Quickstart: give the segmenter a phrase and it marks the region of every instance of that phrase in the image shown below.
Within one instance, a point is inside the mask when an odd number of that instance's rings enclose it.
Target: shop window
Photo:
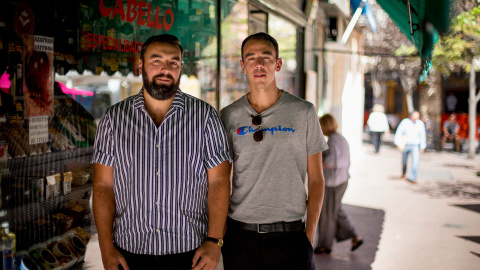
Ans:
[[[297,64],[297,29],[295,25],[280,17],[273,15],[269,15],[268,29],[270,34],[277,40],[279,47],[279,55],[282,59],[283,63],[282,69],[276,74],[277,84],[278,87],[290,93],[295,93],[295,84]]]
[[[333,41],[333,42],[337,41],[338,33],[337,17],[329,17],[328,20],[329,24],[328,28],[327,39],[329,41]]]
[[[40,258],[42,250],[55,258],[52,247],[62,241],[75,254],[67,263],[74,265],[85,253],[86,235],[94,233],[94,226],[89,226],[92,215],[89,204],[92,186],[93,171],[90,164],[97,124],[108,107],[138,93],[143,84],[138,68],[140,47],[150,36],[165,33],[176,35],[185,49],[180,87],[184,92],[200,98],[217,108],[216,83],[217,75],[217,1],[180,1],[160,0],[156,1],[86,0],[75,1],[53,0],[38,1],[30,0],[6,0],[0,11],[0,176],[1,183],[0,222],[8,222],[8,232],[15,234],[18,252],[32,248],[39,251],[30,252],[33,261]],[[238,83],[231,83],[238,91],[245,88],[240,79]],[[137,12],[130,12],[133,2]],[[238,39],[244,38],[240,31]],[[140,8],[140,3],[147,3]]]
[[[248,31],[249,27],[248,22],[248,14],[247,1],[245,0],[236,1],[224,0],[222,3],[223,16],[221,29],[222,33],[221,60],[221,94],[220,107],[222,108],[230,104],[238,99],[242,96],[247,93],[248,89],[246,76],[244,75],[240,65],[241,55],[241,46],[242,42],[248,35]]]

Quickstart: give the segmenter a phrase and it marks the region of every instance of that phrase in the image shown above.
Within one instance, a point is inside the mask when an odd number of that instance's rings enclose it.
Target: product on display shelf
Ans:
[[[9,224],[8,221],[2,221],[0,229],[1,245],[2,250],[2,254],[3,270],[14,270],[15,265],[16,249],[16,238],[14,233],[10,232]]]
[[[73,170],[72,173],[73,180],[72,181],[72,185],[77,186],[81,186],[85,184],[89,181],[90,177],[90,175],[87,170],[89,170],[86,168],[81,169]]]
[[[86,247],[90,237],[81,227],[77,227],[63,234],[62,237],[69,246],[71,250],[77,257],[79,262],[83,261],[86,250]]]
[[[49,199],[58,196],[58,194],[56,190],[57,188],[57,178],[62,176],[59,174],[54,174],[46,177],[45,190],[45,199]]]
[[[72,172],[67,172],[63,173],[63,194],[66,195],[70,193],[71,193],[72,182],[73,176],[72,177]]]
[[[49,136],[52,140],[52,145],[53,147],[52,151],[62,151],[66,150],[75,149],[77,148],[68,138],[57,130],[55,129],[50,128],[49,131]]]
[[[76,255],[72,252],[69,246],[61,236],[56,236],[46,241],[46,243],[47,249],[51,251],[58,261],[60,267],[61,265],[62,269],[67,269],[71,267],[76,263],[78,259]]]
[[[60,128],[69,139],[72,142],[78,147],[83,147],[88,146],[88,142],[86,140],[78,130],[68,121],[66,119],[58,118],[58,125]]]
[[[86,225],[90,224],[91,218],[90,201],[87,199],[79,199],[77,200],[69,200],[66,204],[66,212],[65,210],[66,215],[72,218],[73,218],[73,227],[82,227]]]
[[[42,269],[51,270],[56,269],[60,264],[56,257],[53,254],[47,247],[45,243],[40,243],[42,244],[38,244],[34,245],[28,249],[29,253],[35,261]],[[62,269],[61,267],[58,269]]]
[[[41,202],[45,200],[45,178],[43,177],[32,177],[30,180],[33,193],[32,196],[33,201],[37,202]]]
[[[62,190],[63,186],[62,181],[62,175],[60,173],[56,173],[58,174],[55,174],[55,184],[54,193],[54,197],[58,197],[62,195]]]
[[[65,215],[67,214],[61,213],[60,212],[53,215],[52,214],[53,221],[60,233],[63,233],[71,229],[74,221],[72,217]]]

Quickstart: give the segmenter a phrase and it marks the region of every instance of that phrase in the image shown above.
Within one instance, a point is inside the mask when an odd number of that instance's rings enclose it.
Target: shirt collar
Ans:
[[[184,110],[185,104],[185,94],[179,89],[178,89],[175,95],[172,105],[172,107],[177,108]],[[143,87],[135,97],[133,103],[134,109],[140,109],[145,107],[145,103],[143,93]]]

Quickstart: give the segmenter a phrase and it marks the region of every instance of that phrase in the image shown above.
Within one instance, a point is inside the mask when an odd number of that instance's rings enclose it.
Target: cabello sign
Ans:
[[[99,0],[99,9],[102,16],[106,17],[111,16],[112,20],[118,13],[122,21],[131,22],[137,20],[138,25],[159,29],[164,28],[166,32],[170,30],[174,22],[174,15],[172,9],[166,9],[164,13],[162,22],[159,21],[160,15],[160,11],[159,6],[155,7],[155,15],[152,19],[152,5],[142,1],[131,0],[127,0],[127,9],[124,11],[123,0],[117,0],[114,8],[107,8],[104,4],[104,0]],[[170,17],[170,23],[167,22],[167,15],[171,16]],[[143,10],[146,6],[147,11]],[[145,21],[145,15],[147,16]]]

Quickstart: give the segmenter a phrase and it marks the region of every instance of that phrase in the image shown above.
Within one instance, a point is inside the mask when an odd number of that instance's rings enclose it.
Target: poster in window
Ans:
[[[38,36],[39,35],[32,36],[25,36],[24,43],[24,84],[23,82],[25,97],[25,118],[37,116],[42,116],[53,115],[53,87],[54,83],[53,70],[53,48],[54,40],[52,37]]]

